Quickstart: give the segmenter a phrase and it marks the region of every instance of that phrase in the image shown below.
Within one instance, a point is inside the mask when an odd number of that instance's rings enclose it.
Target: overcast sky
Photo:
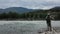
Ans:
[[[0,8],[4,8],[13,7],[23,7],[31,9],[48,9],[56,6],[60,6],[60,0],[0,0]]]

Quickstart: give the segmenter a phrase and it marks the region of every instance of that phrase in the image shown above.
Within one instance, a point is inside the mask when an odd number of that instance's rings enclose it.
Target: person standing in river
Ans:
[[[51,16],[49,12],[46,17],[46,24],[47,22],[48,31],[52,31],[51,22]]]

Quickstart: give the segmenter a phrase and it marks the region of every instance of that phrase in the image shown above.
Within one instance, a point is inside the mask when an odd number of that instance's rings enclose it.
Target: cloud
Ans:
[[[36,9],[48,9],[55,6],[60,6],[60,0],[0,0],[0,8],[4,8],[13,7],[23,7]]]

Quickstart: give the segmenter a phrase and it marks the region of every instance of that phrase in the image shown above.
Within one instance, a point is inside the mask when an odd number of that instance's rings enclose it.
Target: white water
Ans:
[[[38,31],[42,30],[40,29],[43,28],[41,29],[46,28],[47,28],[46,21],[0,21],[0,34],[38,34]],[[51,23],[53,27],[60,27],[60,21],[52,21],[52,23]]]

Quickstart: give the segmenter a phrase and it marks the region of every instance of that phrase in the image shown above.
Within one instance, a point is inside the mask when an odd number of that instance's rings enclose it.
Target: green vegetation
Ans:
[[[48,12],[50,11],[53,15],[54,12],[55,18],[54,16],[55,19],[53,20],[60,20],[60,10],[53,10],[49,9],[51,10],[35,10],[31,12],[25,13],[21,13],[21,14],[11,11],[7,13],[1,13],[0,16],[0,20],[45,20],[46,17]]]

